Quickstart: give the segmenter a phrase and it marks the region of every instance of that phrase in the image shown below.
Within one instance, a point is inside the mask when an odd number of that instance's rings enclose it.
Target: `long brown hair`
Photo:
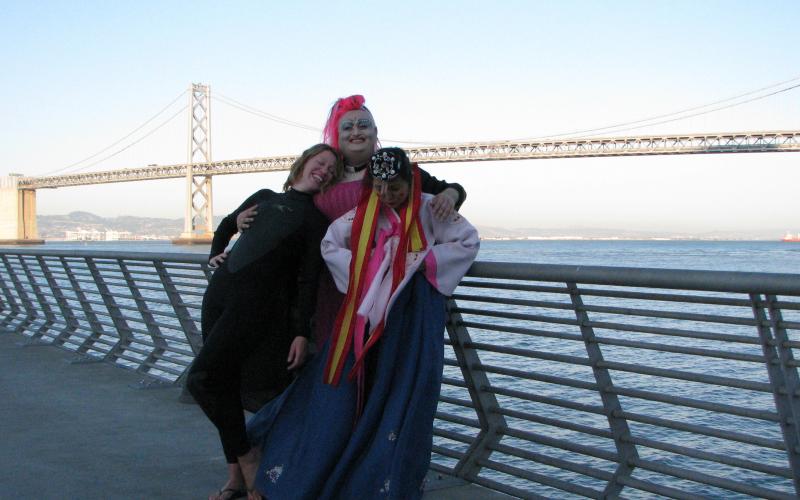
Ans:
[[[331,179],[323,188],[335,183],[341,178],[343,170],[343,159],[341,154],[334,148],[328,144],[320,143],[312,146],[304,151],[294,162],[290,168],[289,174],[283,186],[283,190],[286,191],[293,185],[296,180],[302,176],[306,163],[313,157],[325,151],[330,151],[336,158],[335,172]]]

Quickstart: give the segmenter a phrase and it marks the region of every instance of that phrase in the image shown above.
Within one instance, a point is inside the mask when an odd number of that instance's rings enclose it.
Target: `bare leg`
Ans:
[[[238,495],[238,492],[246,491],[245,481],[238,463],[233,464],[228,464],[228,480],[219,492],[214,493],[209,496],[209,500],[228,500]]]
[[[261,496],[254,488],[257,471],[260,464],[261,454],[260,447],[252,447],[246,454],[237,457],[239,468],[248,492],[247,500],[262,500]]]

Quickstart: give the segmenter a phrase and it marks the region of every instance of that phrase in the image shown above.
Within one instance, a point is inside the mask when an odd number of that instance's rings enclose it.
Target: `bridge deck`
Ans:
[[[50,346],[30,344],[28,337],[0,331],[0,393],[4,401],[0,408],[0,450],[0,498],[172,498],[201,499],[224,483],[225,466],[214,429],[197,406],[179,403],[179,388],[143,389],[140,385],[141,375],[103,362],[80,363],[75,354]],[[451,479],[430,480],[431,489],[424,499],[509,498],[471,485],[462,485]]]

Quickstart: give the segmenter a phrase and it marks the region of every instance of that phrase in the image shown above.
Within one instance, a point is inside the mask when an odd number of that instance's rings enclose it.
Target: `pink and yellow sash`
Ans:
[[[358,206],[352,228],[350,241],[352,256],[350,266],[348,289],[343,303],[338,313],[331,339],[331,343],[324,372],[324,383],[338,385],[347,356],[352,348],[355,328],[357,323],[356,315],[364,293],[368,289],[367,276],[367,267],[374,248],[375,231],[381,206],[377,194],[373,189],[365,187]],[[415,163],[412,167],[412,181],[408,201],[404,208],[400,208],[400,239],[392,267],[393,271],[391,297],[405,277],[407,253],[421,251],[428,245],[419,218],[419,212],[421,204],[421,183],[419,171]],[[373,330],[365,345],[357,350],[357,359],[348,377],[350,381],[363,371],[363,361],[368,350],[375,344],[382,334],[385,322],[382,320]]]

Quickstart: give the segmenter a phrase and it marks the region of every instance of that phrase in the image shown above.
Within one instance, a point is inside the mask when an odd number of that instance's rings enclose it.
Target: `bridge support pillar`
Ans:
[[[19,190],[18,185],[19,174],[0,178],[0,244],[42,244],[45,240],[39,239],[36,218],[36,191],[32,189]]]
[[[212,177],[207,175],[194,176],[192,165],[198,162],[211,162],[210,115],[210,86],[199,84],[192,84],[190,88],[189,117],[189,128],[187,182],[187,200],[184,230],[179,238],[174,239],[172,243],[181,244],[209,244],[213,237],[213,230]]]

